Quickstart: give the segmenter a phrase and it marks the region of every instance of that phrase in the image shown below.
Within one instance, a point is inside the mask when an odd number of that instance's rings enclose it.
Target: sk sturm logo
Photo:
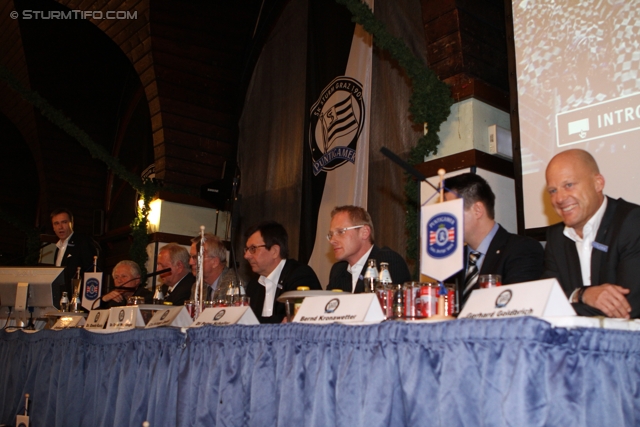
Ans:
[[[121,323],[124,319],[125,315],[124,310],[120,310],[118,317],[118,319]]]
[[[348,161],[355,163],[357,142],[365,122],[365,111],[362,84],[353,78],[342,76],[334,79],[322,92],[310,112],[309,140],[313,163],[314,175],[318,175],[320,172],[334,170]]]
[[[449,256],[455,251],[457,238],[456,231],[456,226],[457,220],[453,215],[444,213],[433,216],[427,223],[427,231],[428,241],[426,242],[428,254],[434,258],[444,258]]]
[[[160,320],[161,321],[162,321],[169,315],[170,311],[171,310],[167,310],[161,315]]]
[[[98,296],[99,283],[97,279],[93,278],[89,278],[91,279],[88,279],[85,285],[85,299],[91,300],[95,300]]]
[[[213,320],[215,321],[219,320],[225,315],[226,311],[225,310],[221,310],[215,315]]]

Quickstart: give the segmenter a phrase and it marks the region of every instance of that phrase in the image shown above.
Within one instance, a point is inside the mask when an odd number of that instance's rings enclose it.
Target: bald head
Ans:
[[[595,175],[600,173],[598,165],[592,155],[587,151],[580,149],[570,149],[557,154],[553,157],[548,166],[547,171],[551,168],[555,161],[563,163],[566,162],[575,163],[584,168],[588,172]]]
[[[583,227],[601,206],[604,199],[603,190],[605,182],[604,178],[600,173],[596,161],[588,152],[578,149],[572,149],[560,153],[553,157],[546,170],[547,190],[550,196],[553,207],[562,218],[566,226],[574,228],[578,235],[582,236]]]

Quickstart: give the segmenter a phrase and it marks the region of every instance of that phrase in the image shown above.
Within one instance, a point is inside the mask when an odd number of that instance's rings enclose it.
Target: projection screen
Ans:
[[[605,194],[640,204],[640,0],[592,0],[588,1],[512,0],[520,134],[524,225],[526,229],[543,227],[561,221],[551,207],[545,188],[545,169],[548,162],[556,153],[572,148],[582,148],[594,155],[606,180]]]

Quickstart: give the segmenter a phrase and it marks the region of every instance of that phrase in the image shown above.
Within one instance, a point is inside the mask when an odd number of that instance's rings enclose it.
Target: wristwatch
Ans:
[[[584,303],[583,299],[583,295],[587,288],[588,287],[582,287],[572,294],[571,303]]]

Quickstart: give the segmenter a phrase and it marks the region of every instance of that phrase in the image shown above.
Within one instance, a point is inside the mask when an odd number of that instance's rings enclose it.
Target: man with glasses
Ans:
[[[164,301],[165,304],[170,303],[173,305],[184,305],[184,302],[190,298],[192,287],[195,281],[195,277],[191,273],[189,266],[189,253],[186,248],[176,243],[169,243],[160,249],[157,259],[157,269],[161,270],[169,268],[172,271],[159,275],[166,290]]]
[[[203,292],[205,301],[212,301],[217,290],[235,279],[235,272],[227,266],[227,251],[223,242],[216,236],[210,233],[204,233],[204,240],[205,238],[202,264],[204,287],[205,291]],[[197,271],[198,255],[200,250],[201,236],[197,236],[192,239],[190,251],[190,263],[192,274],[197,277]],[[195,283],[191,293],[191,299],[195,299]]]
[[[253,272],[259,275],[258,279],[249,281],[246,292],[250,300],[250,305],[260,323],[280,323],[286,317],[285,304],[277,301],[278,296],[284,292],[296,290],[300,286],[306,286],[313,290],[322,290],[321,286],[315,273],[309,266],[301,264],[293,259],[288,259],[288,234],[282,225],[273,221],[266,221],[248,229],[245,235],[247,239],[244,251],[244,257],[249,263]]]
[[[361,207],[348,205],[335,208],[331,214],[330,230],[327,237],[333,249],[337,261],[332,267],[327,289],[341,289],[345,292],[356,293],[364,293],[364,276],[368,259],[375,259],[379,266],[381,262],[388,262],[393,283],[403,283],[412,279],[405,260],[396,252],[387,247],[380,248],[374,244],[374,227],[369,213]]]

